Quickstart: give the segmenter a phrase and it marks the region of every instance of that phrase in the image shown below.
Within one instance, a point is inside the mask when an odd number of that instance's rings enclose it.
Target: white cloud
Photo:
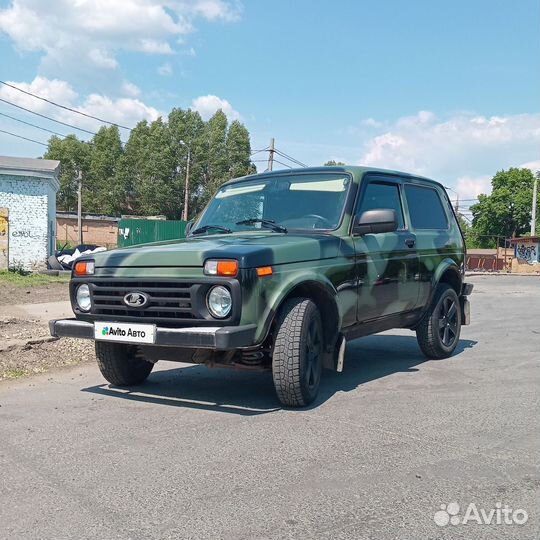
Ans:
[[[415,115],[404,117],[380,127],[378,134],[367,139],[360,164],[403,170],[434,177],[451,186],[459,186],[466,195],[476,196],[480,192],[487,190],[486,178],[490,178],[498,170],[531,161],[537,156],[540,142],[540,114],[523,114],[488,117],[465,113],[445,118],[439,118],[429,111],[421,111]]]
[[[479,194],[489,194],[491,191],[491,175],[485,175],[476,177],[468,176],[458,177],[454,189],[459,195],[460,199],[465,200],[476,199]],[[451,198],[455,198],[455,194],[450,193]]]
[[[124,81],[122,85],[122,91],[127,95],[131,97],[136,97],[140,95],[141,94],[141,90],[134,84],[128,81]]]
[[[527,162],[520,165],[521,168],[529,168],[534,174],[536,171],[540,171],[540,160],[535,160],[533,161]]]
[[[238,2],[231,3],[220,0],[200,0],[191,3],[191,10],[193,13],[201,15],[209,20],[213,20],[220,19],[226,21],[235,21],[239,19],[241,10],[240,5]]]
[[[149,54],[161,54],[165,55],[174,54],[174,52],[168,42],[159,40],[151,39],[141,39],[138,49],[140,51]]]
[[[362,120],[361,124],[367,127],[375,128],[379,128],[385,125],[381,122],[380,122],[375,119],[370,117],[366,119]]]
[[[214,113],[220,109],[222,110],[230,121],[241,119],[241,115],[232,106],[228,101],[217,96],[213,95],[207,95],[205,96],[200,96],[194,99],[191,106],[192,109],[198,111],[201,116],[204,120],[208,120]]]
[[[44,77],[37,76],[31,83],[7,81],[6,82],[23,90],[37,95],[47,99],[65,104],[73,103],[78,96],[70,84],[65,81],[54,79],[51,80]],[[18,90],[2,85],[0,88],[0,97],[6,100],[26,108],[30,108],[35,111],[42,112],[52,107],[45,102],[20,92]]]
[[[156,109],[143,103],[140,99],[126,98],[112,99],[108,97],[96,94],[90,94],[80,106],[76,107],[77,110],[105,119],[111,122],[132,127],[139,121],[144,119],[151,120],[155,120],[160,114]],[[71,113],[71,122],[78,115]],[[96,129],[96,122],[93,120],[93,129]],[[76,120],[80,126],[81,120]]]
[[[98,94],[91,94],[85,97],[81,98],[68,82],[56,79],[52,80],[41,77],[37,77],[30,83],[7,81],[13,85],[66,106],[85,113],[102,118],[111,122],[130,127],[134,126],[137,122],[144,119],[155,120],[160,114],[158,110],[135,98],[138,88],[131,83],[126,82],[123,89],[131,93],[131,97],[114,99]],[[102,126],[100,122],[54,106],[50,104],[19,92],[9,87],[1,85],[0,90],[0,98],[64,122],[92,131],[96,131]],[[62,132],[67,133],[73,130],[60,126],[54,127]],[[38,123],[43,124],[43,120]]]
[[[165,76],[169,76],[171,75],[173,71],[171,66],[168,62],[158,67],[157,71],[159,75]]]
[[[106,50],[95,48],[88,51],[88,56],[92,63],[99,67],[107,69],[115,69],[118,65],[116,59],[110,56]]]
[[[219,0],[76,0],[11,0],[8,6],[0,9],[0,32],[8,36],[18,50],[42,53],[42,68],[69,68],[86,60],[89,68],[113,69],[117,66],[116,53],[120,51],[133,51],[148,54],[172,54],[176,43],[195,30],[195,22],[199,19],[210,21],[235,21],[241,16],[238,2]],[[80,51],[89,51],[86,56]]]

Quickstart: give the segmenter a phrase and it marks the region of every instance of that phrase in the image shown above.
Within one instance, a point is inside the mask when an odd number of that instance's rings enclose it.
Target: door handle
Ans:
[[[415,239],[413,238],[409,238],[405,240],[405,243],[407,247],[412,248],[415,246]]]

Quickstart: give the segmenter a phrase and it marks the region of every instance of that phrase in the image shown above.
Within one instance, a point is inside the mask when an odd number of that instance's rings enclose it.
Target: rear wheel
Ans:
[[[431,306],[416,330],[418,343],[422,351],[427,357],[436,359],[449,357],[454,351],[459,341],[461,326],[461,312],[459,299],[455,291],[450,285],[443,283],[437,287],[436,293]]]
[[[305,298],[296,298],[288,301],[284,304],[279,321],[274,346],[272,364],[273,378],[276,392],[281,403],[287,406],[298,407],[308,405],[316,398],[319,388],[322,369],[324,345],[321,317],[318,309],[314,302]]]
[[[137,346],[120,343],[109,343],[97,341],[95,343],[96,358],[99,368],[104,378],[110,383],[117,386],[129,386],[142,383],[149,375],[154,367],[154,363],[148,361],[141,355]]]

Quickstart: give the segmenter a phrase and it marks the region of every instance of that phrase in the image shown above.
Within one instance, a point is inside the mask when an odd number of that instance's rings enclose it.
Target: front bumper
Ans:
[[[254,339],[256,328],[255,323],[250,325],[221,327],[217,328],[199,327],[174,328],[156,327],[156,337],[154,345],[197,349],[228,350],[250,347],[254,345]],[[50,320],[49,325],[51,335],[55,337],[66,337],[88,339],[94,340],[94,324],[89,322],[75,319]]]

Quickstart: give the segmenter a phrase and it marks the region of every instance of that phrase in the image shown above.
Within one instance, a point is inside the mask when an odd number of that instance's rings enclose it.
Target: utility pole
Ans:
[[[275,149],[275,142],[274,138],[271,138],[271,140],[269,150],[268,166],[266,170],[271,171],[273,170],[273,165]]]
[[[540,174],[537,170],[534,181],[533,190],[532,205],[532,209],[531,216],[532,214],[531,223],[531,236],[535,236],[536,232],[536,215],[537,201],[538,179]]]
[[[459,193],[456,192],[456,196],[455,211],[456,216],[459,216]]]
[[[190,170],[191,151],[188,147],[187,162],[186,167],[185,190],[184,199],[183,220],[188,222],[188,210],[189,192]]]
[[[78,243],[79,245],[83,243],[82,224],[82,173],[79,168],[77,175],[78,187],[77,186],[78,204],[77,214],[78,234]]]

